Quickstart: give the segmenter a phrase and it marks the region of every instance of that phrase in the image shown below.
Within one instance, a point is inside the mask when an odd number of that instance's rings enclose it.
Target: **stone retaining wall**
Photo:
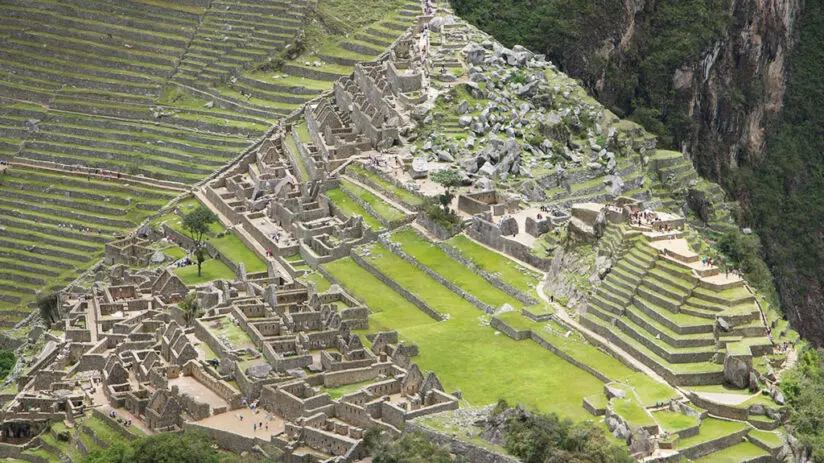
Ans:
[[[496,309],[485,303],[475,296],[464,290],[426,266],[422,264],[413,257],[401,250],[399,245],[390,242],[383,245],[393,253],[416,268],[422,271],[440,284],[446,287],[479,309],[487,313],[494,313]]]
[[[456,249],[444,243],[438,242],[433,243],[449,255],[455,260],[459,262],[483,278],[489,283],[500,290],[517,299],[521,302],[527,305],[536,305],[539,301],[521,292],[500,279],[481,269]]]
[[[519,341],[530,338],[531,334],[531,330],[519,330],[513,327],[497,317],[493,316],[491,320],[490,326],[495,329],[503,333],[514,340]]]
[[[353,250],[350,255],[355,262],[367,271],[396,292],[400,294],[406,299],[425,313],[437,321],[444,321],[444,316],[436,311],[421,300],[416,296],[385,275],[365,259],[359,255]]]
[[[472,217],[472,224],[467,230],[467,235],[476,240],[494,249],[502,252],[516,259],[526,263],[536,268],[546,271],[550,268],[552,261],[532,254],[531,249],[525,245],[517,241],[502,236],[500,229],[497,225],[478,215]]]
[[[681,456],[690,460],[694,460],[744,441],[744,438],[748,433],[750,429],[747,428],[726,436],[698,444],[692,447],[686,448],[679,449]]]

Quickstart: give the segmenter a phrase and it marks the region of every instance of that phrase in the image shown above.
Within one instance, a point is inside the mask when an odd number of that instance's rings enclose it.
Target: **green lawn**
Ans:
[[[634,397],[629,396],[623,399],[613,398],[610,406],[615,413],[616,413],[631,424],[637,426],[645,426],[654,425],[655,422],[649,414],[637,401]]]
[[[234,234],[228,234],[222,237],[208,240],[208,243],[212,245],[215,249],[232,262],[238,265],[244,262],[247,273],[254,273],[267,271],[267,265]]]
[[[403,219],[405,216],[402,212],[389,204],[384,200],[380,198],[371,192],[353,183],[346,180],[341,180],[340,184],[342,189],[347,190],[367,204],[382,218],[387,221],[391,222]]]
[[[374,313],[370,318],[370,331],[390,329],[398,330],[402,338],[420,345],[420,355],[414,359],[422,369],[436,371],[447,391],[462,390],[465,399],[475,405],[489,404],[503,398],[512,403],[522,403],[545,412],[555,412],[576,420],[588,419],[589,415],[581,406],[583,398],[600,392],[604,385],[593,376],[577,368],[532,342],[517,342],[503,335],[496,335],[494,330],[479,323],[480,311],[424,274],[385,250],[373,249],[374,256],[383,253],[384,257],[370,262],[381,267],[394,267],[390,273],[403,286],[413,292],[436,310],[451,315],[448,321],[437,322],[347,258],[323,265],[351,293],[365,302]]]
[[[496,275],[502,280],[511,286],[528,295],[535,296],[535,288],[540,281],[541,276],[532,271],[526,269],[516,262],[491,250],[463,235],[458,235],[445,242],[455,248],[465,257],[482,270]]]
[[[660,403],[668,402],[671,398],[678,398],[679,394],[669,385],[660,383],[644,373],[638,372],[619,380],[621,382],[634,388],[642,403],[646,407],[650,407]]]
[[[235,278],[235,273],[221,261],[212,259],[203,262],[201,276],[197,276],[197,265],[191,265],[175,269],[174,273],[181,278],[187,286],[191,286],[220,279],[233,281]]]
[[[299,278],[300,279],[313,282],[315,284],[317,291],[321,292],[325,292],[331,287],[331,283],[321,274],[318,272],[310,272]]]
[[[423,204],[424,200],[418,196],[382,178],[376,174],[361,167],[356,164],[354,164],[348,167],[348,168],[359,175],[369,179],[383,189],[393,194],[403,201],[412,206],[418,206]]]
[[[698,417],[685,415],[679,412],[674,412],[666,410],[658,411],[652,413],[653,417],[660,427],[662,431],[667,431],[671,433],[675,433],[688,428],[694,427],[698,423],[697,418]]]
[[[325,193],[329,199],[333,203],[340,209],[342,213],[348,216],[356,215],[360,215],[368,226],[374,230],[381,230],[384,228],[380,221],[348,196],[338,188],[329,190]]]
[[[740,422],[730,421],[713,418],[708,418],[702,421],[700,428],[700,433],[696,436],[681,440],[677,447],[682,448],[688,448],[698,444],[732,434],[748,427],[748,424]]]
[[[504,304],[509,304],[518,309],[523,308],[523,303],[495,287],[471,270],[451,257],[439,247],[421,236],[411,228],[406,227],[392,234],[392,241],[401,244],[402,250],[449,281],[497,309]]]
[[[757,457],[766,456],[768,452],[749,442],[743,442],[695,460],[695,463],[738,463],[744,461],[748,461]]]
[[[321,386],[320,391],[322,393],[328,393],[332,399],[336,399],[341,397],[344,395],[353,393],[358,391],[363,387],[373,383],[375,380],[366,381],[340,386],[338,387],[328,388]]]

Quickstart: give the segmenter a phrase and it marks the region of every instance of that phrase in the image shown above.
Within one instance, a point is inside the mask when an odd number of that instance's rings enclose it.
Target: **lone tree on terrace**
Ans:
[[[445,189],[444,193],[438,195],[438,200],[444,209],[448,212],[449,210],[449,205],[454,197],[452,190],[453,188],[461,185],[461,176],[457,171],[451,170],[441,170],[431,174],[430,178],[435,182],[443,186]]]
[[[185,299],[178,304],[183,313],[184,320],[186,321],[187,326],[191,325],[194,320],[201,314],[201,311],[198,303],[197,296],[196,292],[192,291],[185,298]]]
[[[201,276],[201,264],[205,260],[204,251],[202,244],[204,235],[209,229],[209,225],[217,221],[217,217],[207,208],[201,205],[191,212],[183,216],[182,226],[185,231],[187,231],[194,244],[198,269],[198,276]]]

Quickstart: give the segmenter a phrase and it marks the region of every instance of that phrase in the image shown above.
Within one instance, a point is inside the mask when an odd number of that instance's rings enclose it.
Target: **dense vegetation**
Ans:
[[[364,439],[367,449],[373,456],[372,463],[455,463],[466,462],[462,458],[452,459],[448,448],[436,446],[420,433],[407,434],[395,441],[390,440],[387,435],[376,428],[367,431]]]
[[[740,169],[737,181],[738,196],[744,200],[748,214],[747,220],[758,230],[782,297],[783,306],[795,309],[801,307],[802,313],[789,313],[790,319],[806,337],[812,337],[820,344],[822,335],[821,312],[824,259],[824,245],[822,241],[824,222],[824,159],[821,155],[824,144],[824,104],[824,81],[820,79],[821,65],[824,61],[824,7],[820,1],[807,2],[800,26],[800,40],[791,59],[791,80],[785,98],[784,107],[779,119],[768,133],[766,154],[760,165]]]
[[[514,414],[507,419],[505,449],[525,463],[553,463],[557,462],[576,463],[580,462],[599,463],[631,463],[636,460],[628,455],[625,448],[613,445],[607,441],[603,430],[597,428],[590,422],[573,423],[567,419],[560,419],[555,413],[547,415],[535,413]]]
[[[567,419],[561,419],[555,414],[543,414],[508,408],[506,401],[501,400],[491,414],[503,420],[505,432],[505,450],[525,463],[635,463],[634,459],[628,455],[624,447],[611,444],[606,438],[603,430],[594,426],[591,422],[583,422],[576,424]],[[452,460],[448,448],[436,446],[420,433],[407,434],[394,442],[377,429],[368,430],[365,436],[365,444],[375,463],[449,463],[466,461],[460,457]]]
[[[242,459],[237,455],[219,452],[216,446],[205,433],[196,431],[181,434],[163,433],[153,435],[129,442],[116,442],[106,449],[90,453],[84,463],[218,463],[252,462],[260,460],[247,456]]]
[[[590,92],[619,115],[633,119],[658,135],[663,146],[676,146],[688,135],[693,121],[687,114],[687,108],[673,89],[672,76],[679,67],[699,60],[703,52],[723,36],[731,20],[728,11],[728,0],[666,0],[649,5],[636,17],[632,39],[623,50],[619,46],[613,58],[604,59],[603,51],[611,44],[617,46],[629,18],[623,2],[603,0],[450,0],[456,13],[494,36],[507,46],[522,44],[537,52],[544,53],[564,71],[581,80]]]
[[[816,463],[824,463],[824,356],[821,352],[808,347],[800,353],[798,361],[794,368],[783,375],[781,385],[786,401],[790,408],[790,423],[792,427],[794,436],[811,452],[811,456]]]
[[[14,352],[7,350],[0,350],[0,379],[4,379],[9,374],[16,364],[16,360]]]

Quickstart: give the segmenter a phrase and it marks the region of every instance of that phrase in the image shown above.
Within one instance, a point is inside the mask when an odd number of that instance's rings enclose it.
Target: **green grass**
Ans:
[[[680,448],[688,448],[698,444],[712,440],[738,432],[750,426],[741,422],[729,421],[713,418],[708,418],[702,421],[700,429],[700,433],[696,436],[681,440],[678,446]]]
[[[401,211],[390,205],[384,200],[367,190],[343,178],[340,182],[341,188],[350,192],[370,206],[379,216],[388,222],[392,222],[402,220],[405,216]]]
[[[670,386],[656,381],[644,373],[638,372],[622,379],[619,381],[634,388],[644,406],[649,407],[654,406],[655,404],[667,402],[671,399],[679,397],[679,394]]]
[[[197,276],[197,265],[191,265],[184,267],[175,269],[174,272],[187,286],[191,286],[216,280],[226,280],[233,281],[235,277],[235,273],[220,260],[213,259],[203,262],[201,272],[201,276]]]
[[[765,444],[771,448],[777,448],[782,446],[785,440],[778,433],[770,431],[766,431],[755,429],[750,431],[749,437],[757,440]]]
[[[356,215],[360,215],[368,226],[374,230],[381,230],[384,228],[380,221],[348,196],[338,188],[329,190],[325,193],[329,199],[333,203],[340,209],[342,213],[348,216]]]
[[[440,248],[420,235],[408,226],[392,234],[392,241],[401,244],[402,250],[447,280],[495,308],[499,308],[506,303],[516,308],[522,308],[524,304],[495,287],[467,267],[455,260]]]
[[[120,433],[114,429],[107,423],[102,420],[104,419],[92,416],[83,424],[95,432],[96,435],[104,441],[108,443],[114,443],[120,441],[125,441],[125,437]]]
[[[237,265],[244,263],[248,273],[254,273],[267,271],[267,264],[261,259],[240,240],[237,236],[232,233],[219,238],[209,239],[208,243],[224,256]]]
[[[685,415],[679,412],[674,412],[667,410],[657,411],[652,413],[653,417],[660,427],[662,431],[667,431],[671,433],[675,433],[688,428],[695,427],[698,423],[697,417]]]
[[[425,203],[423,199],[403,188],[399,187],[392,183],[382,178],[376,174],[361,167],[354,163],[347,168],[351,170],[359,175],[369,179],[384,190],[389,192],[411,206],[419,206]]]
[[[655,422],[646,410],[633,397],[629,396],[623,399],[615,398],[611,400],[611,409],[629,423],[635,426],[648,426],[656,424]]]
[[[516,262],[491,250],[463,235],[459,235],[450,239],[445,243],[456,248],[465,257],[482,270],[496,275],[511,286],[528,295],[534,295],[535,288],[540,281],[540,276],[534,272],[526,269]]]
[[[302,280],[309,281],[314,283],[318,292],[325,292],[331,287],[331,283],[321,274],[318,272],[310,272],[299,278]]]
[[[363,387],[373,383],[373,380],[366,381],[330,388],[328,388],[321,386],[320,391],[322,393],[328,393],[332,399],[336,399],[341,397],[344,395],[353,393],[359,391]]]
[[[749,442],[742,442],[740,443],[698,459],[694,463],[738,463],[742,461],[747,461],[759,457],[768,455],[768,452]]]
[[[414,359],[423,370],[435,370],[447,391],[460,389],[468,402],[479,405],[489,404],[503,398],[512,403],[521,403],[545,412],[555,412],[576,420],[585,419],[590,415],[580,406],[584,397],[601,392],[603,385],[595,377],[577,368],[532,342],[517,342],[503,335],[496,335],[494,330],[479,323],[480,311],[404,262],[390,261],[389,265],[395,267],[392,276],[401,279],[397,282],[413,292],[436,310],[451,315],[448,321],[438,323],[350,260],[346,258],[323,265],[348,291],[366,303],[373,312],[370,318],[370,331],[390,329],[398,330],[402,338],[420,345],[420,355]],[[383,253],[386,259],[388,251],[373,250],[375,254]]]

